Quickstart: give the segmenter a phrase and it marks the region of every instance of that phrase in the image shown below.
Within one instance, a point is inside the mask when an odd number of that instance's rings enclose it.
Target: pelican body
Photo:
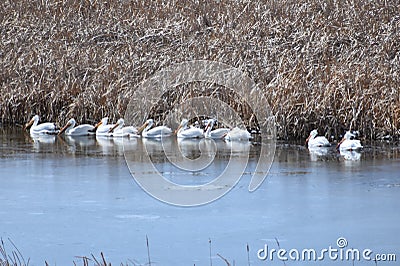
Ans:
[[[158,126],[153,128],[151,127],[155,124],[154,123],[153,119],[148,119],[138,130],[139,133],[142,132],[142,137],[149,138],[157,138],[168,137],[172,135],[172,131],[169,127],[163,126]]]
[[[227,135],[230,130],[227,128],[223,128],[212,130],[213,127],[215,122],[215,119],[211,119],[207,121],[207,123],[204,134],[205,138],[216,139],[222,139]]]
[[[138,131],[135,127],[131,126],[125,126],[124,128],[125,121],[124,123],[124,119],[120,118],[115,125],[111,128],[110,128],[109,132],[112,136],[113,137],[133,137],[137,136]]]
[[[236,127],[231,130],[225,135],[224,139],[228,141],[248,141],[250,138],[251,140],[251,134],[246,130]]]
[[[203,138],[204,136],[203,130],[199,129],[201,128],[193,127],[188,127],[188,121],[187,119],[183,119],[177,130],[176,130],[178,139],[179,138],[189,139],[196,138]]]
[[[29,122],[25,124],[24,129],[31,127],[30,128],[30,135],[34,135],[47,134],[54,135],[58,133],[59,131],[55,123],[49,122],[47,122],[39,124],[38,123],[40,119],[38,115],[35,115]]]
[[[361,144],[360,140],[352,139],[356,136],[349,131],[347,131],[341,141],[338,143],[337,148],[339,148],[340,151],[354,151],[362,149],[363,147]]]
[[[93,135],[95,134],[95,130],[94,132],[95,127],[93,125],[87,124],[80,125],[75,127],[76,123],[75,119],[73,118],[71,118],[67,123],[60,131],[58,134],[59,135],[60,135],[65,132],[65,135],[70,136],[84,136]]]
[[[316,129],[311,131],[309,136],[306,140],[306,145],[307,143],[309,148],[323,147],[327,147],[331,146],[331,145],[327,139],[323,136],[316,136],[318,135],[318,131]]]
[[[110,125],[106,123],[108,123],[108,117],[103,117],[100,122],[96,124],[94,128],[96,133],[96,137],[97,136],[111,137],[112,135],[110,132],[114,125]]]

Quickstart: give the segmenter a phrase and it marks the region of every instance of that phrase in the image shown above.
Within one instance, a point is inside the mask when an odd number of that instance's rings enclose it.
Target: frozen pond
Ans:
[[[236,265],[278,265],[375,265],[375,261],[342,261],[329,258],[327,252],[323,261],[296,261],[290,258],[285,263],[276,257],[259,260],[266,253],[259,251],[267,245],[269,250],[282,248],[288,250],[316,249],[319,256],[321,250],[331,247],[338,249],[337,238],[344,237],[349,245],[343,248],[371,249],[374,254],[395,254],[400,261],[400,151],[398,146],[368,146],[361,152],[359,160],[347,160],[332,148],[325,151],[311,154],[304,146],[293,144],[278,144],[273,165],[264,183],[253,193],[248,192],[249,176],[247,171],[235,188],[217,201],[197,207],[177,207],[158,201],[142,190],[131,176],[123,155],[122,142],[104,139],[88,138],[73,139],[57,138],[34,141],[19,128],[1,129],[0,178],[0,234],[7,248],[12,250],[8,237],[14,242],[26,259],[30,258],[30,265],[44,265],[46,260],[50,265],[73,265],[73,261],[81,263],[79,256],[98,257],[102,251],[108,261],[117,266],[121,263],[143,265],[148,262],[146,235],[149,240],[150,258],[154,265],[226,265],[217,253]],[[203,174],[192,175],[176,172],[161,159],[157,160],[157,168],[168,174],[171,181],[184,184],[201,184],[209,182],[213,177],[212,173],[220,171],[227,162],[222,153]],[[249,144],[250,157],[257,154],[257,146]],[[132,148],[143,144],[142,139],[132,140]],[[396,265],[396,262],[378,262],[377,265]],[[142,154],[138,151],[132,159],[140,160]],[[189,150],[188,157],[197,155]]]

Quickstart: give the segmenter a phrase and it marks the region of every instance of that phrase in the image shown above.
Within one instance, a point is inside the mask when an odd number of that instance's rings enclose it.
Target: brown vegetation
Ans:
[[[278,136],[282,138],[304,138],[313,127],[330,135],[339,135],[346,129],[359,130],[364,137],[373,139],[387,134],[400,136],[400,1],[347,1],[343,0],[311,1],[302,0],[210,1],[126,1],[69,0],[65,1],[19,1],[5,0],[0,3],[0,113],[2,122],[24,123],[34,114],[40,114],[43,120],[58,121],[60,125],[73,116],[80,122],[93,122],[107,115],[112,121],[123,116],[129,100],[129,93],[141,82],[159,70],[172,64],[189,60],[204,59],[222,62],[240,69],[248,74],[265,92],[276,118]]]

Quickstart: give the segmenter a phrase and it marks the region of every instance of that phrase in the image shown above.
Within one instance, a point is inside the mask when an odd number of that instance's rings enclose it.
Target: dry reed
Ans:
[[[5,248],[5,244],[2,238],[0,240],[0,265],[3,266],[28,266],[30,260],[25,261],[25,260],[21,253],[15,245],[11,240],[12,239],[8,239],[13,248],[10,254]]]
[[[278,137],[283,138],[304,138],[312,128],[318,128],[329,135],[339,136],[346,129],[359,130],[365,138],[375,139],[388,135],[400,136],[400,1],[352,1],[338,0],[316,1],[299,0],[211,1],[124,1],[71,0],[65,1],[19,1],[5,0],[0,3],[0,109],[2,123],[24,123],[34,114],[40,114],[43,120],[52,120],[62,124],[72,116],[79,122],[94,122],[107,115],[112,121],[123,116],[131,93],[139,83],[164,67],[183,61],[201,59],[219,61],[238,68],[248,74],[265,92],[276,118]],[[154,114],[165,112],[165,110],[154,110]],[[249,110],[238,107],[244,114]]]

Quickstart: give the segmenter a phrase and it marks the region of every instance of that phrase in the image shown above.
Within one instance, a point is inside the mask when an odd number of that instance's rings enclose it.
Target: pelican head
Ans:
[[[306,140],[306,144],[310,141],[308,140],[315,138],[318,134],[318,133],[317,129],[315,129],[311,131],[309,136]]]
[[[207,120],[205,130],[206,132],[209,128],[210,131],[212,129],[216,120],[212,118],[212,119]]]
[[[176,134],[181,128],[186,128],[186,127],[188,123],[188,119],[182,119],[181,123],[180,124],[177,129],[176,129],[174,133]]]
[[[113,130],[115,130],[117,128],[122,128],[124,125],[124,119],[120,118],[115,125],[111,128],[110,127],[109,133],[113,132]]]
[[[181,127],[186,127],[188,123],[188,119],[182,119],[181,123],[180,124]]]
[[[355,135],[349,131],[347,131],[344,136],[343,139],[351,140],[351,139],[355,138]]]
[[[139,134],[146,128],[150,128],[152,127],[154,123],[153,119],[148,119],[138,130],[138,134]]]
[[[33,125],[33,124],[36,125],[37,125],[37,124],[39,121],[40,120],[39,115],[35,115],[29,122],[24,125],[24,129],[26,129]]]
[[[66,129],[75,127],[76,123],[75,119],[73,118],[71,118],[63,128],[62,127],[58,134],[59,135],[61,135]]]
[[[103,125],[106,125],[108,122],[108,117],[105,117],[101,119],[101,121],[96,124],[94,128],[94,132],[99,126]]]
[[[341,140],[337,145],[336,148],[340,148],[338,147],[346,140],[350,140],[356,137],[355,136],[354,134],[353,134],[349,131],[347,131]]]

